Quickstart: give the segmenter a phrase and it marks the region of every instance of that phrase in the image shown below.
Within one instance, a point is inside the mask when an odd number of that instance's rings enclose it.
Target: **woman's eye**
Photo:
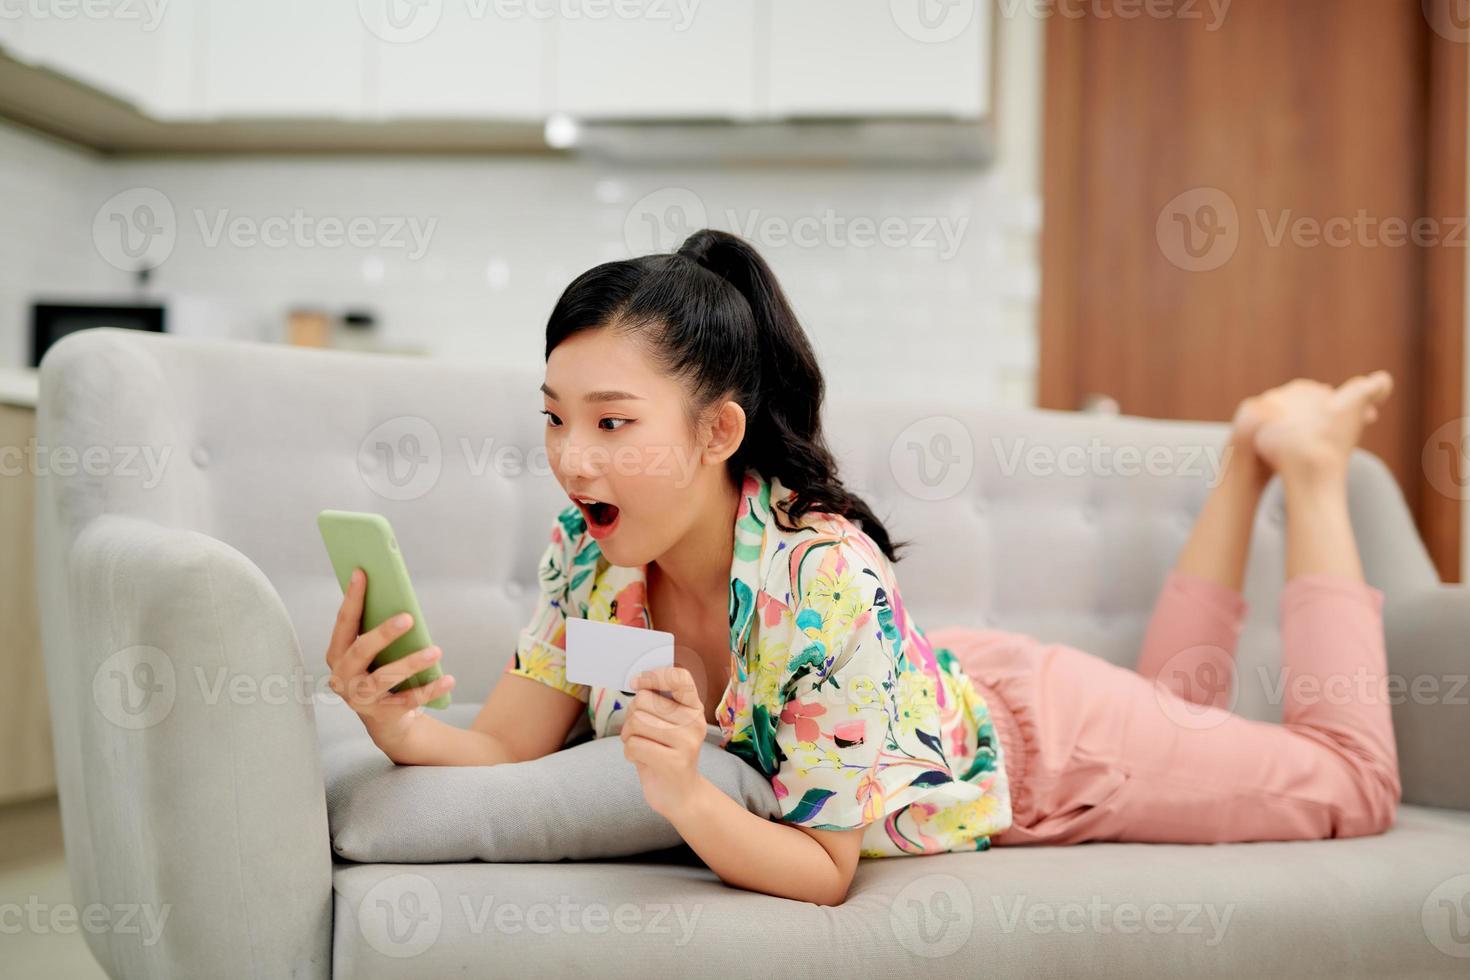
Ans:
[[[548,410],[542,409],[541,414],[547,416],[549,424],[553,427],[559,427],[562,421],[553,413]],[[627,423],[634,420],[619,418],[608,418],[599,420],[599,424],[608,423]],[[604,431],[617,431],[622,425],[609,425],[604,428]]]

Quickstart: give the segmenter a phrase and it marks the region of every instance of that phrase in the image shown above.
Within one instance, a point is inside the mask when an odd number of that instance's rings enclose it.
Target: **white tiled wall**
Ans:
[[[0,122],[0,242],[0,365],[29,364],[30,348],[29,306],[36,298],[96,293],[109,287],[116,271],[100,262],[92,243],[93,202],[107,185],[109,175],[99,157]]]
[[[287,311],[294,304],[367,308],[377,314],[384,344],[423,347],[437,355],[539,363],[545,320],[558,294],[575,275],[600,261],[674,247],[685,232],[704,224],[744,234],[763,252],[790,293],[834,383],[957,387],[1019,405],[1029,401],[1035,365],[1036,233],[1039,209],[1033,194],[1009,187],[1002,171],[924,170],[618,170],[583,161],[449,158],[257,158],[139,159],[105,164],[48,148],[11,132],[0,138],[51,159],[28,175],[34,187],[10,190],[40,241],[11,238],[6,246],[31,258],[7,270],[1,288],[8,359],[24,357],[16,332],[28,298],[37,288],[73,295],[128,294],[130,277],[107,260],[124,228],[106,221],[97,230],[103,247],[93,244],[93,217],[113,195],[148,188],[168,203],[175,239],[149,287],[162,297],[203,299],[212,311],[203,330],[221,336],[277,340]],[[198,322],[178,322],[180,332],[200,333]]]
[[[378,312],[387,344],[423,344],[437,354],[539,363],[545,320],[558,294],[575,275],[600,261],[674,247],[686,232],[705,224],[747,235],[764,254],[788,289],[833,378],[903,387],[936,384],[1022,400],[1028,393],[1015,387],[1034,372],[1035,264],[1033,242],[1036,206],[1008,191],[997,173],[941,172],[615,170],[583,162],[400,160],[143,161],[118,164],[109,172],[113,191],[146,186],[162,191],[174,207],[178,241],[157,276],[159,289],[184,289],[228,302],[234,322],[219,325],[234,335],[276,337],[286,308],[296,302],[367,306]],[[335,237],[306,230],[302,241],[282,244],[211,242],[219,222],[240,220],[247,234],[273,217],[281,229],[298,216],[302,230],[359,222],[371,246],[334,245]]]

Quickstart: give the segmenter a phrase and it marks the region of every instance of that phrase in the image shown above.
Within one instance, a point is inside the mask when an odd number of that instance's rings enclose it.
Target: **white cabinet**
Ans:
[[[269,117],[354,117],[365,113],[365,57],[369,37],[359,8],[370,9],[373,4],[311,0],[191,0],[202,9],[204,24],[201,49],[202,109],[206,116]]]
[[[369,111],[379,117],[428,118],[543,119],[550,109],[549,78],[545,58],[552,26],[547,18],[532,16],[525,6],[491,2],[451,2],[421,5],[416,20],[386,20],[401,0],[387,0],[377,5],[379,19],[369,25]]]
[[[79,0],[74,4],[0,1],[0,43],[27,59],[80,79],[163,119],[282,118],[542,120],[555,111],[588,120],[745,120],[862,117],[982,119],[990,110],[992,0],[167,0]]]
[[[743,119],[911,116],[977,119],[989,113],[991,0],[706,0],[702,3],[630,2],[627,8],[644,16],[593,18],[562,13],[555,22],[555,108],[577,117],[660,119],[687,117]]]
[[[21,18],[24,13],[15,13],[10,15],[0,14],[0,46],[13,54],[19,54],[19,43],[21,31]]]
[[[672,0],[598,3],[585,0],[579,5],[545,4],[560,11],[554,23],[554,109],[581,118],[747,118],[755,112],[755,74],[760,4],[751,0]]]
[[[777,0],[771,3],[767,58],[769,102],[763,109],[774,117],[877,115],[979,117],[989,114],[991,0]]]
[[[196,14],[193,4],[186,2],[156,4],[112,2],[104,3],[49,4],[17,3],[0,11],[0,40],[27,61],[67,75],[162,118],[183,115],[197,110],[197,90],[192,78]]]

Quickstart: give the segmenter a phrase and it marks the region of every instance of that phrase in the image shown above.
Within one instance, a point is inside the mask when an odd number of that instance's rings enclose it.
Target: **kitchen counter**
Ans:
[[[12,366],[0,366],[0,404],[6,404],[34,408],[38,398],[38,371],[31,368]]]

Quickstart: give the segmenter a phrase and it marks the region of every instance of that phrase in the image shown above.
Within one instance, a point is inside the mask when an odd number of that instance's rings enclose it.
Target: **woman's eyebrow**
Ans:
[[[584,402],[601,402],[627,400],[644,400],[643,397],[629,392],[617,390],[601,390],[587,393],[584,397]],[[559,398],[544,382],[540,387],[541,392],[554,400]]]

